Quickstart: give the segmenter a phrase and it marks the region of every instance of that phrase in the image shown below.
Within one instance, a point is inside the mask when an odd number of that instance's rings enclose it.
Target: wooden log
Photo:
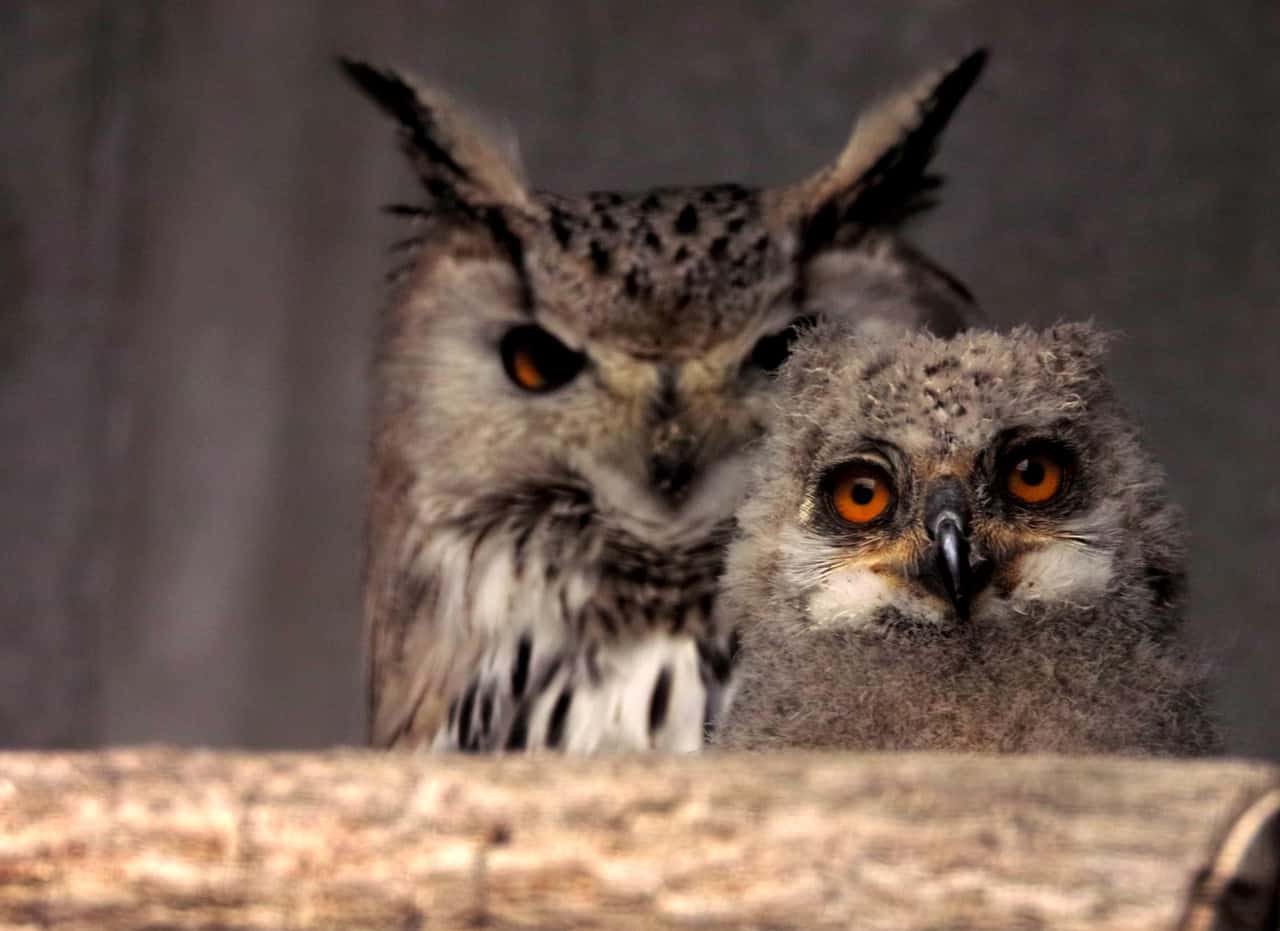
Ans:
[[[85,754],[0,754],[0,925],[6,928],[327,929],[621,928],[1096,929],[1207,931],[1274,928],[1280,857],[1280,769],[1259,763],[920,755],[791,755],[676,758],[432,758],[358,752],[264,755],[147,749]]]

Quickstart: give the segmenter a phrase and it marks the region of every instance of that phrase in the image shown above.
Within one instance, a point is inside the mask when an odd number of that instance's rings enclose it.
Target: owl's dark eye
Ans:
[[[1011,452],[1005,459],[1001,480],[1005,493],[1015,502],[1024,505],[1035,506],[1047,504],[1057,499],[1066,486],[1070,468],[1070,456],[1065,450],[1051,446],[1038,444]]]
[[[870,462],[858,461],[839,466],[826,479],[827,496],[833,510],[845,522],[855,525],[866,525],[889,514],[896,500],[896,494],[892,480],[882,467]]]
[[[800,332],[814,324],[816,318],[809,316],[798,318],[781,330],[763,337],[753,347],[750,357],[750,363],[757,368],[770,372],[775,371],[786,361]]]
[[[513,328],[504,335],[499,346],[506,373],[517,386],[529,392],[546,392],[565,385],[580,373],[585,364],[586,356],[571,349],[542,327],[535,325],[524,325]]]

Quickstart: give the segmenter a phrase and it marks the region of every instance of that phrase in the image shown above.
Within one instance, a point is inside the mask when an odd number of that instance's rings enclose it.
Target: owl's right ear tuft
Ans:
[[[1111,333],[1099,329],[1091,322],[1057,323],[1040,333],[1028,332],[1040,346],[1037,356],[1042,369],[1057,380],[1062,388],[1082,394],[1091,393],[1107,382],[1104,377],[1105,360],[1114,337]]]
[[[800,234],[802,258],[859,237],[867,228],[890,227],[931,205],[941,179],[928,171],[943,130],[984,69],[988,52],[979,48],[944,69],[926,76],[908,89],[883,101],[858,120],[844,149],[833,162],[806,180],[777,192],[775,202],[784,221],[795,226]]]
[[[337,62],[349,80],[401,126],[402,145],[418,177],[432,199],[446,206],[467,207],[509,206],[524,209],[531,203],[513,144],[487,132],[465,117],[456,103],[440,90],[428,87],[406,74],[341,56]]]
[[[1057,352],[1085,363],[1100,365],[1108,353],[1110,346],[1114,340],[1114,334],[1100,329],[1090,321],[1077,321],[1056,324],[1047,331],[1047,337]]]

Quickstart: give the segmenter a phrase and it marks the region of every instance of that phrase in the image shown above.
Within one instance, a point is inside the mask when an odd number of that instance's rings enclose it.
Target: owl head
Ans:
[[[802,337],[780,379],[781,400],[738,515],[738,534],[729,549],[718,611],[743,625],[743,684],[719,734],[722,745],[743,748],[790,746],[897,750],[1206,753],[1221,746],[1211,711],[1209,665],[1180,638],[1184,587],[1184,533],[1179,513],[1166,497],[1162,472],[1141,447],[1100,366],[1106,339],[1086,324],[999,333],[968,330],[947,341],[921,332],[898,339],[870,339],[827,321]]]
[[[803,323],[826,316],[854,321],[867,332],[923,326],[945,334],[961,329],[976,313],[965,288],[890,233],[899,220],[922,206],[937,182],[926,171],[943,127],[982,69],[980,51],[878,107],[859,122],[837,160],[800,183],[763,191],[734,184],[564,196],[537,191],[526,183],[511,149],[481,130],[440,93],[391,71],[345,61],[346,74],[400,125],[403,146],[423,186],[423,203],[398,209],[413,225],[408,260],[384,319],[377,369],[378,441],[406,474],[425,476],[437,498],[459,501],[519,482],[573,481],[588,486],[595,510],[649,540],[693,536],[729,516],[745,475],[744,449],[758,436],[775,388],[773,376]]]
[[[1006,335],[973,330],[945,340],[922,333],[891,341],[854,337],[843,324],[822,324],[805,337],[782,381],[787,399],[762,459],[760,483],[739,512],[744,534],[757,542],[733,558],[756,561],[735,574],[745,585],[763,584],[755,597],[785,600],[798,607],[806,625],[872,633],[917,628],[949,629],[1027,624],[1049,612],[1086,618],[1104,602],[1156,630],[1171,624],[1181,606],[1184,538],[1177,512],[1166,500],[1162,471],[1142,449],[1101,368],[1106,339],[1087,324],[1062,325],[1042,332],[1019,328]]]

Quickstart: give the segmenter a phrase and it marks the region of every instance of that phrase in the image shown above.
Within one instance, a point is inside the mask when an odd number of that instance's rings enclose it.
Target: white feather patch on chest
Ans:
[[[696,752],[704,746],[708,709],[713,706],[720,714],[727,707],[736,681],[709,684],[716,692],[709,705],[708,683],[702,674],[696,645],[691,637],[654,633],[620,643],[583,648],[575,655],[566,655],[564,642],[540,643],[531,638],[528,671],[530,689],[518,744],[510,745],[511,713],[517,711],[508,685],[520,642],[514,637],[503,638],[487,656],[477,681],[477,698],[466,704],[473,715],[464,729],[456,716],[435,735],[430,747],[437,752],[469,747],[470,736],[478,737],[476,749],[528,752],[561,751],[576,754],[643,751]],[[486,730],[489,720],[508,722],[492,735]],[[487,701],[492,711],[475,720],[474,711]]]
[[[479,636],[489,643],[465,691],[454,697],[455,708],[430,745],[433,750],[552,749],[582,754],[645,750],[696,752],[704,745],[707,719],[726,708],[736,681],[707,675],[693,636],[667,633],[669,618],[651,618],[639,630],[633,625],[614,640],[583,639],[571,622],[595,597],[598,580],[594,574],[565,568],[549,574],[542,554],[531,554],[518,566],[508,536],[497,532],[479,542],[452,531],[434,533],[420,557],[440,585],[435,631],[453,631],[461,638]]]
[[[649,749],[673,752],[696,752],[703,746],[706,691],[700,677],[696,648],[691,638],[656,634],[615,647],[600,656],[602,676],[597,686],[586,683],[574,694],[565,747],[571,753],[620,752]]]
[[[520,628],[531,628],[545,645],[559,645],[568,635],[562,620],[565,613],[576,613],[590,597],[594,588],[594,581],[578,572],[569,572],[559,578],[556,587],[545,582],[545,564],[541,559],[531,558],[517,577],[509,542],[500,535],[475,547],[468,537],[448,531],[438,531],[431,536],[421,558],[424,572],[438,579],[440,587],[436,622],[441,628],[483,633],[501,638]]]

